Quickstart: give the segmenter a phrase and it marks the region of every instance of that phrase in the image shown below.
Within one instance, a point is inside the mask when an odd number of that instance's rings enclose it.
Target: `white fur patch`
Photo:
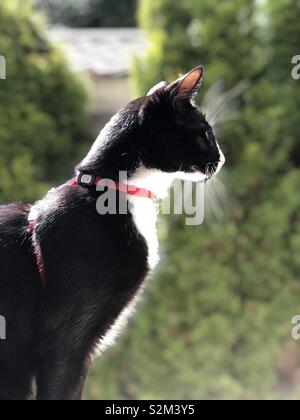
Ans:
[[[225,159],[226,160],[224,155],[217,141],[216,142],[220,155],[220,158],[218,166],[216,170],[215,175],[220,172],[221,169],[225,163]]]
[[[130,196],[132,197],[128,197],[129,203],[129,208],[131,213],[137,230],[140,234],[145,240],[148,248],[148,265],[151,270],[154,270],[159,261],[159,246],[157,234],[157,211],[154,202],[151,200],[146,198],[136,197]]]
[[[188,172],[178,171],[174,173],[168,173],[155,169],[139,168],[136,172],[128,181],[129,184],[141,188],[145,188],[149,190],[154,193],[156,197],[161,198],[168,196],[170,187],[175,179],[179,179],[185,181],[197,182],[201,182],[205,181],[208,177],[204,173],[198,172]],[[220,153],[222,160],[224,157],[220,149]]]
[[[177,172],[176,174],[175,172],[175,177],[179,179],[184,181],[197,182],[202,182],[206,180],[207,178],[208,177],[204,174],[200,172],[189,173],[185,172]]]
[[[129,184],[139,188],[144,188],[149,190],[157,196],[157,197],[162,198],[166,197],[172,184],[176,177],[176,175],[171,173],[167,173],[157,169],[148,169],[141,166],[135,173],[128,181]]]
[[[128,198],[130,205],[130,211],[133,217],[134,222],[138,231],[144,238],[148,247],[148,264],[150,269],[154,270],[159,261],[159,245],[157,235],[157,213],[155,205],[152,200],[145,198],[130,196]],[[165,173],[159,170],[153,169],[139,168],[133,176],[128,181],[129,184],[141,188],[146,188],[160,198],[167,196],[172,183],[176,178],[196,182],[205,181],[206,177],[203,173],[187,173],[183,172],[169,173]]]
[[[137,230],[145,240],[148,248],[148,264],[150,269],[154,270],[159,261],[159,245],[157,235],[157,211],[154,202],[150,199],[132,196],[128,196],[130,206],[129,207],[131,213]],[[168,174],[161,171],[153,169],[139,168],[133,176],[128,181],[129,184],[139,188],[146,188],[160,198],[167,196],[172,183],[175,178],[174,174]]]

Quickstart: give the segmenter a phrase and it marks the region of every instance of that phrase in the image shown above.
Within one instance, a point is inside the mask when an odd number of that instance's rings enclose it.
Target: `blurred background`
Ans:
[[[219,129],[220,142],[227,158],[226,170],[209,194],[206,223],[198,228],[185,226],[184,218],[168,216],[161,217],[162,259],[160,267],[148,287],[138,312],[115,346],[107,351],[95,364],[89,378],[85,398],[94,399],[300,399],[300,343],[291,338],[291,318],[300,313],[300,179],[299,111],[300,105],[300,82],[292,79],[292,57],[300,53],[300,0],[186,0],[182,2],[171,0],[0,0],[0,53],[7,61],[7,79],[0,82],[0,203],[23,200],[31,202],[42,196],[50,187],[71,177],[73,165],[84,155],[104,123],[133,96],[144,95],[149,87],[161,80],[172,80],[196,65],[205,64],[206,76],[199,99]]]

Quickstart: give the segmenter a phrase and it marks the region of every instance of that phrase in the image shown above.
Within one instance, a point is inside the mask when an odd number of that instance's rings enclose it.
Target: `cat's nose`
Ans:
[[[225,157],[223,153],[221,152],[220,151],[220,156],[219,161],[214,164],[216,165],[215,174],[217,174],[219,172],[225,163]]]

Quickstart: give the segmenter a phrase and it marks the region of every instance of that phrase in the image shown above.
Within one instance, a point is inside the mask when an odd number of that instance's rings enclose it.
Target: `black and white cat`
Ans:
[[[163,82],[153,88],[148,95],[132,102],[118,113],[103,130],[87,156],[75,170],[79,180],[51,191],[44,199],[32,206],[18,203],[0,207],[0,314],[6,318],[7,339],[0,342],[0,400],[32,399],[32,383],[36,379],[38,400],[80,400],[85,381],[92,359],[98,347],[102,349],[113,340],[131,311],[141,291],[146,278],[158,263],[158,243],[156,233],[156,211],[153,201],[148,197],[117,190],[118,204],[125,194],[129,211],[125,214],[99,214],[95,209],[100,194],[96,187],[97,177],[118,181],[120,170],[128,174],[127,183],[144,191],[150,191],[159,197],[164,196],[175,178],[202,182],[219,171],[224,163],[224,157],[205,118],[192,103],[203,78],[203,68],[198,67],[172,84]]]

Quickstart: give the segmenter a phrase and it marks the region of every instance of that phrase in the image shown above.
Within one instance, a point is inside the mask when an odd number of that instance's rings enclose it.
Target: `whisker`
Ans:
[[[233,121],[239,117],[239,107],[238,98],[246,91],[250,84],[248,81],[244,80],[231,89],[226,92],[224,89],[224,84],[220,82],[215,83],[207,92],[202,102],[202,107],[208,121],[216,132],[220,132],[224,123],[229,121]],[[215,168],[209,164],[205,168],[205,173],[209,181],[206,185],[205,192],[205,218],[209,225],[214,222],[217,222],[229,215],[234,207],[238,206],[237,200],[230,185],[230,181],[226,175],[226,171],[222,171],[221,176],[214,177]]]
[[[233,88],[226,92],[224,92],[224,85],[222,82],[218,82],[211,87],[206,94],[202,102],[202,108],[206,114],[207,118],[210,123],[214,128],[224,122],[230,120],[237,118],[238,113],[237,111],[238,107],[238,103],[236,100],[249,86],[249,81],[242,81]]]
[[[218,222],[226,217],[228,217],[232,214],[233,210],[239,206],[238,200],[237,200],[232,187],[232,183],[226,171],[223,171],[222,174],[212,178],[206,185],[205,194],[205,218],[208,225],[211,225]]]

